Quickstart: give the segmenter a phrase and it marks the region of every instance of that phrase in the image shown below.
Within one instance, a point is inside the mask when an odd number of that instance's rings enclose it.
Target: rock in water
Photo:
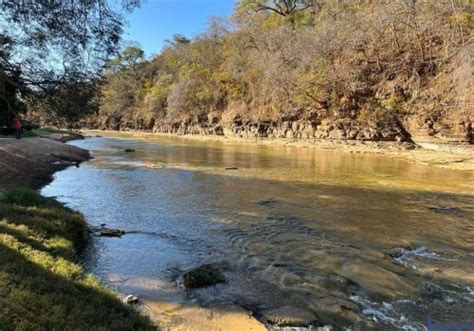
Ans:
[[[135,152],[135,150],[130,148],[128,148],[124,151],[128,153],[131,152]]]
[[[440,206],[442,207],[430,207],[429,209],[437,213],[444,213],[448,214],[451,213],[460,212],[461,210],[460,208],[454,207],[444,206]]]
[[[331,325],[327,325],[320,327],[316,328],[316,331],[333,331],[335,330],[333,326]]]
[[[113,229],[102,226],[100,229],[100,235],[103,236],[116,237],[120,237],[125,234],[125,231],[118,229]]]
[[[281,203],[281,201],[274,199],[268,199],[266,200],[261,200],[257,202],[258,205],[262,207],[274,208],[275,207],[280,203]]]
[[[184,284],[186,288],[199,288],[211,286],[220,283],[225,283],[226,281],[225,276],[218,270],[214,267],[210,265],[204,265],[197,268],[193,269],[189,271],[184,274]]]
[[[138,297],[137,297],[133,295],[129,295],[127,296],[123,299],[123,303],[126,304],[133,304],[138,303],[139,300]]]
[[[288,306],[284,306],[276,309],[271,310],[265,313],[265,317],[269,323],[275,325],[283,327],[285,326],[300,327],[307,326],[315,322],[317,318],[312,312],[302,309]]]

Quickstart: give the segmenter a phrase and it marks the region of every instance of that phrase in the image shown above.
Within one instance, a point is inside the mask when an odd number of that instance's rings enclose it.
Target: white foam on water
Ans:
[[[421,259],[429,260],[446,261],[455,261],[455,259],[451,259],[443,257],[425,247],[420,247],[414,250],[402,250],[401,255],[394,260],[407,267],[410,267],[414,269],[419,269],[415,261]]]
[[[313,326],[303,327],[284,327],[272,326],[271,325],[270,330],[279,331],[329,331],[334,330],[331,326],[327,325],[329,326],[323,326],[317,327]],[[351,329],[344,329],[347,331],[351,331]]]
[[[261,215],[255,212],[239,212],[238,215],[251,217],[255,217],[256,218],[261,217]]]
[[[462,297],[466,300],[470,302],[474,302],[474,289],[468,286],[467,286],[464,288],[465,290],[466,291]]]
[[[384,302],[380,304],[371,301],[359,295],[355,295],[350,297],[354,301],[360,304],[364,307],[362,313],[376,322],[382,324],[388,324],[393,326],[401,330],[411,331],[426,330],[426,328],[423,324],[411,322],[404,314],[398,312],[394,309],[392,304]],[[401,300],[396,303],[402,302],[411,303],[411,300]]]
[[[311,326],[309,327],[271,327],[270,330],[279,331],[314,331],[319,330],[316,328]]]

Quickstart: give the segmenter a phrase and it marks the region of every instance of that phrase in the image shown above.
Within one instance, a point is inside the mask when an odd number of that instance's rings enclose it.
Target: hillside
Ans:
[[[188,134],[315,139],[324,139],[472,143],[472,123],[474,116],[473,69],[474,5],[473,1],[393,1],[345,2],[302,0],[245,1],[239,2],[230,20],[211,18],[208,30],[192,40],[177,34],[158,56],[144,61],[142,50],[131,46],[109,63],[101,88],[100,113],[81,123],[84,127],[120,130],[139,130]]]

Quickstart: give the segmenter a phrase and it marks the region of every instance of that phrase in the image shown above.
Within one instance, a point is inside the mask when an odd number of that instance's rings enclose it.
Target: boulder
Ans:
[[[183,278],[185,287],[189,289],[190,288],[201,288],[210,286],[226,282],[225,276],[217,269],[211,265],[206,264],[196,268],[192,269],[185,273]]]
[[[137,297],[133,295],[129,295],[127,296],[123,299],[123,303],[126,304],[133,304],[138,303],[139,300],[138,297]]]
[[[312,312],[299,308],[287,306],[277,308],[266,312],[264,315],[266,320],[271,324],[283,327],[287,326],[296,327],[301,327],[310,325],[316,321],[317,317]]]
[[[331,325],[324,325],[326,326],[318,327],[314,330],[319,331],[333,331],[335,330],[333,326]]]
[[[101,236],[118,237],[120,237],[125,234],[125,231],[119,229],[115,229],[104,227],[106,226],[101,226],[99,232]]]

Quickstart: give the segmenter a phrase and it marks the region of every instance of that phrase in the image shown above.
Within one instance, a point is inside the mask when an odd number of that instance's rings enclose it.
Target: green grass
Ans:
[[[102,286],[96,278],[85,273],[77,260],[78,254],[87,242],[88,232],[84,219],[81,215],[65,207],[54,199],[44,197],[29,189],[15,189],[0,194],[0,330],[156,330],[149,320],[131,307],[123,305],[114,292]]]

